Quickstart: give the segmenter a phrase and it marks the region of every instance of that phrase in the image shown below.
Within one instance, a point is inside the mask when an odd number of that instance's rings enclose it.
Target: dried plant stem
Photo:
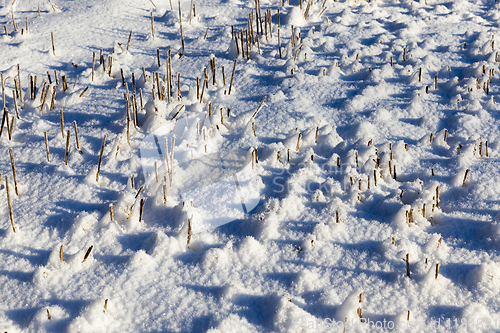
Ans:
[[[155,178],[157,183],[159,182],[159,178],[158,169],[157,161],[156,160],[154,164],[155,168]]]
[[[93,245],[91,245],[88,249],[84,256],[82,263],[84,263],[88,258],[93,248]]]
[[[18,75],[19,92],[19,98],[21,103],[23,103],[23,99],[22,90],[21,81],[20,70],[20,66],[19,64],[17,65]]]
[[[44,134],[45,140],[46,149],[47,159],[50,164],[50,155],[48,142],[47,133],[45,130]]]
[[[134,93],[133,98],[133,102],[134,120],[134,124],[136,128],[139,127],[138,120],[138,114],[137,103],[136,96]]]
[[[49,107],[50,110],[55,108],[55,102],[56,90],[56,86],[53,86],[53,88],[51,100],[50,109]]]
[[[15,118],[13,115],[12,117],[9,129],[9,139],[12,139],[13,132],[14,128]]]
[[[280,33],[280,29],[278,29],[278,47],[280,60],[282,57],[281,46]]]
[[[11,201],[10,194],[8,176],[6,175],[5,174],[6,188],[8,202],[9,212],[11,223],[13,230],[14,234],[16,232],[14,220],[13,214]],[[1,178],[1,174],[0,176]]]
[[[168,67],[169,65],[168,77],[170,96],[173,96],[173,92],[172,75],[172,63],[171,58],[172,60],[171,53],[171,48],[169,45],[168,52],[168,58],[169,62]],[[170,97],[169,100],[170,102]]]
[[[127,142],[130,147],[130,118],[127,118]]]
[[[300,146],[300,142],[302,135],[302,133],[299,133],[298,140],[297,138],[296,150],[298,153]]]
[[[191,0],[190,8],[189,19],[189,23],[191,26],[192,20],[192,16],[193,4],[193,0]]]
[[[436,189],[436,195],[435,197],[436,207],[439,207],[439,186],[437,186]]]
[[[103,141],[101,149],[100,154],[98,165],[98,169],[96,175],[96,182],[100,181],[99,180],[100,169],[101,167],[102,157],[105,146],[107,135],[105,135]]]
[[[267,97],[268,96],[264,96],[264,97],[259,106],[256,110],[252,116],[252,119],[255,118],[256,114],[259,112],[263,105],[263,104],[265,101]]]
[[[129,48],[132,34],[132,29],[129,34],[129,36],[126,49],[128,52]]]
[[[463,182],[463,186],[465,186],[468,174],[469,174],[470,170],[471,169],[467,169],[464,176]]]
[[[95,52],[93,52],[92,67],[92,82],[94,81],[95,65]]]
[[[440,264],[438,262],[436,265],[435,275],[435,279],[437,280],[439,275],[439,268]]]
[[[122,86],[123,86],[127,85],[125,84],[125,80],[123,70],[123,68],[120,68],[120,70],[122,81]]]
[[[34,78],[33,89],[33,99],[32,97],[33,101],[36,97],[37,93],[37,77],[36,74]]]
[[[406,268],[407,276],[410,277],[410,268],[409,257],[409,253],[407,253],[406,256]]]
[[[12,148],[9,148],[9,152],[10,156],[11,164],[13,175],[16,196],[19,196],[18,190],[17,179],[15,166],[13,153]]]
[[[80,150],[79,141],[78,135],[77,124],[75,120],[73,123],[74,124],[75,136],[76,139],[77,149]]]
[[[140,95],[140,100],[141,110],[143,110],[143,96],[142,89],[139,89]]]
[[[181,75],[182,74],[178,73],[178,89],[177,87],[178,99],[180,101],[182,101],[181,84],[180,82],[181,78]]]
[[[140,203],[139,220],[139,222],[142,222],[143,220],[143,211],[145,200],[144,198],[141,198]]]
[[[179,109],[174,115],[172,118],[172,120],[176,118],[178,114],[182,111],[185,105],[182,105]]]
[[[136,194],[135,198],[136,200],[142,191],[144,187],[145,186],[141,186]]]
[[[63,113],[63,109],[61,109],[60,112],[60,120],[61,130],[62,138],[65,138],[64,121]]]
[[[67,136],[65,157],[65,165],[68,165],[69,155],[69,151],[70,135],[70,130],[67,131]]]
[[[200,104],[204,103],[203,102],[203,97],[206,84],[207,80],[205,79],[203,83],[202,90],[200,97]]]
[[[56,54],[55,55],[55,50],[54,39],[53,34],[51,31],[51,35],[52,47],[54,57]]]
[[[2,88],[2,92],[3,106],[4,110],[6,108],[5,91],[5,83],[3,75],[3,73],[1,73],[0,76]]]
[[[235,58],[234,63],[231,79],[229,88],[228,95],[230,95],[231,91],[234,78],[236,65],[237,63],[237,58],[236,60]]]
[[[188,227],[187,244],[188,248],[189,248],[191,240],[192,234],[192,216],[189,220],[188,218]]]
[[[183,32],[183,27],[181,23],[180,27],[181,37],[182,52],[182,56],[185,56],[185,46]]]
[[[114,208],[113,204],[111,204],[109,205],[110,213],[110,220],[113,221],[114,221]]]
[[[87,86],[82,92],[79,96],[79,98],[82,98],[85,93],[89,88],[89,86]]]
[[[151,13],[151,27],[153,42],[154,40],[155,34],[154,23],[154,19],[152,11]]]
[[[15,91],[14,90],[12,91],[14,104],[17,118],[20,119],[19,114],[17,102],[16,95]]]
[[[17,79],[14,79],[15,87],[15,92],[14,90],[16,97],[19,96],[18,93],[18,86]]]
[[[42,95],[40,97],[40,103],[44,102],[43,101],[43,96],[44,96],[46,91],[45,89],[47,86],[47,82],[44,81],[43,84],[42,91]]]
[[[59,251],[59,257],[61,262],[64,261],[63,246],[62,244]]]
[[[7,109],[4,109],[4,113],[6,125],[8,136],[9,140],[11,140],[10,124],[9,117],[9,113]],[[3,127],[2,128],[3,130]]]
[[[46,87],[46,89],[44,89],[42,87],[42,96],[40,97],[43,97],[42,103],[40,111],[41,115],[43,113],[44,105],[45,107],[46,100],[48,93],[49,87],[50,86],[45,86],[45,82],[44,84],[44,88]]]

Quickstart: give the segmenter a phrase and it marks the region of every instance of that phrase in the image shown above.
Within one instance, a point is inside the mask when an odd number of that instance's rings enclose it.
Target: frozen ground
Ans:
[[[61,0],[6,0],[0,7],[0,27],[5,25],[0,42],[0,70],[4,78],[5,103],[9,121],[2,124],[0,166],[2,177],[0,192],[0,332],[355,332],[398,331],[500,332],[500,197],[498,76],[500,5],[491,0],[351,1],[260,1],[261,24],[257,22],[254,1],[222,0],[193,1],[197,15],[190,11],[191,1],[181,0],[184,57],[178,1],[156,0],[65,1]],[[241,29],[247,29],[252,16],[252,47],[242,57]],[[170,99],[167,59],[171,49],[172,95]],[[30,76],[37,76],[35,98],[31,99]],[[14,182],[9,147],[15,162],[17,186]],[[7,190],[10,195],[15,233],[10,218]],[[156,72],[163,92],[158,100]],[[14,121],[10,138],[6,125]],[[50,153],[47,161],[45,131]],[[233,83],[229,87],[236,58]],[[105,65],[100,62],[101,48]]]

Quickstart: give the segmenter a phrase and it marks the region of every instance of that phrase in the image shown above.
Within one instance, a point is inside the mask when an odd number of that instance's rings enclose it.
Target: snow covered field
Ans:
[[[392,331],[485,332],[500,331],[500,165],[499,96],[500,5],[492,0],[337,0],[244,1],[234,0],[77,0],[4,0],[0,5],[0,65],[3,115],[0,138],[0,332],[373,332]]]

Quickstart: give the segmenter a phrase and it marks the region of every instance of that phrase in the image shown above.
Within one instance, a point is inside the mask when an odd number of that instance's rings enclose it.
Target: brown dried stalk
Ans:
[[[303,133],[299,133],[298,140],[297,138],[296,150],[298,153],[300,146],[300,141],[302,134]]]
[[[47,137],[47,133],[45,130],[44,134],[45,140],[46,149],[47,157],[48,162],[50,163],[50,155],[48,141]]]
[[[191,240],[192,234],[192,216],[189,220],[188,218],[188,227],[187,244],[188,248],[189,248]]]
[[[94,80],[95,64],[95,52],[93,52],[92,67],[92,83]]]
[[[140,203],[139,220],[139,222],[142,222],[143,220],[143,211],[145,200],[144,198],[141,198]]]
[[[98,182],[99,178],[100,170],[101,166],[102,158],[103,153],[106,141],[107,135],[105,135],[103,141],[101,149],[100,154],[98,165],[98,168],[96,176],[96,182]]]
[[[64,122],[63,113],[63,109],[61,109],[60,112],[60,117],[61,131],[62,137],[65,138]]]
[[[75,135],[77,147],[78,150],[80,150],[79,141],[77,128],[77,124],[75,120],[73,123],[74,125]]]
[[[82,92],[79,96],[79,98],[82,98],[85,93],[89,88],[89,86],[87,86]]]
[[[406,256],[406,266],[407,276],[410,277],[410,268],[409,257],[409,253],[407,253]]]
[[[5,178],[6,184],[7,200],[8,199],[9,212],[11,223],[13,230],[14,234],[16,232],[14,220],[13,215],[11,200],[10,195],[9,184],[8,180],[8,176],[6,174]],[[0,176],[1,178],[1,174]]]
[[[264,97],[259,106],[253,114],[251,118],[253,119],[260,110],[267,97],[268,96],[264,96]]]
[[[237,58],[236,60],[235,58],[234,63],[231,79],[229,88],[228,95],[230,95],[233,82],[234,78],[236,65],[237,63]]]
[[[151,11],[151,27],[153,42],[154,40],[155,35],[154,22],[153,13]]]
[[[68,165],[69,155],[69,151],[70,135],[70,130],[68,130],[67,133],[66,151],[65,154],[65,165]]]
[[[18,191],[17,178],[16,173],[14,160],[12,148],[9,148],[9,152],[10,156],[11,164],[13,175],[14,182],[15,186],[15,192],[18,197],[19,195]]]
[[[12,91],[13,97],[15,108],[17,118],[20,119],[19,114],[17,102],[16,95],[15,91],[14,90]]]
[[[114,208],[113,204],[111,204],[109,205],[110,213],[110,220],[113,221],[114,221]]]
[[[51,32],[52,47],[54,57],[56,55],[55,53],[55,49],[54,40],[53,33]]]
[[[84,263],[88,258],[93,248],[93,245],[91,245],[84,256],[82,263]]]
[[[467,177],[470,171],[470,169],[467,169],[464,176],[463,183],[463,185],[464,187],[467,179]]]

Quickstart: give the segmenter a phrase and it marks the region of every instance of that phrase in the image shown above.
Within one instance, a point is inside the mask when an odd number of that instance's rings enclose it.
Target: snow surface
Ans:
[[[227,0],[193,1],[197,14],[190,12],[191,1],[143,0],[74,1],[60,0],[4,0],[0,7],[0,23],[9,33],[0,37],[0,70],[5,80],[5,102],[13,128],[11,140],[5,126],[0,139],[0,198],[0,332],[368,332],[397,331],[500,332],[500,230],[499,103],[499,84],[500,4],[490,0],[353,0],[261,1],[262,17],[270,9],[271,25],[243,59],[240,29],[247,29],[250,14],[257,37],[255,1]],[[152,98],[155,71],[165,88],[166,56],[170,46],[174,92],[170,102]],[[130,122],[130,144],[127,139],[127,110],[124,94],[133,95],[132,72],[135,78],[138,110],[137,128]],[[20,116],[17,120],[13,96],[19,64],[22,93],[16,100]],[[30,75],[37,75],[37,96],[30,99]],[[12,205],[15,230],[11,227],[5,175]],[[182,50],[178,3],[181,7],[185,55]],[[18,196],[14,182],[9,147],[15,160]],[[48,88],[45,106],[40,96],[45,82]],[[99,176],[96,180],[103,138],[105,142]],[[68,129],[70,134],[68,166],[65,156]],[[51,161],[47,160],[44,131],[47,135]],[[216,81],[213,85],[211,61],[215,61]],[[236,68],[230,95],[229,89],[235,58]],[[64,138],[61,129],[61,108],[64,112]],[[97,57],[92,81],[92,53]],[[197,77],[204,97],[197,97]],[[62,75],[67,76],[68,90],[63,89]],[[238,45],[232,38],[232,26],[238,35]],[[73,121],[78,125],[78,150]],[[182,99],[178,100],[178,72]],[[101,48],[106,65],[99,62]],[[139,108],[141,88],[144,109]],[[207,69],[207,87],[202,88]],[[115,212],[111,222],[110,204]]]

